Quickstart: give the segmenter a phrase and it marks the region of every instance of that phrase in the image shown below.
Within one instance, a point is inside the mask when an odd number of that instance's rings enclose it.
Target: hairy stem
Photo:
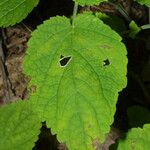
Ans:
[[[74,28],[74,21],[76,17],[78,9],[78,4],[76,2],[74,6],[73,12],[72,25]]]

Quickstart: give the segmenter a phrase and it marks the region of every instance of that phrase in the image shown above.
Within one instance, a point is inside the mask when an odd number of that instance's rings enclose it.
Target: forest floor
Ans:
[[[0,29],[0,105],[4,104],[16,101],[16,100],[20,99],[24,100],[28,98],[29,94],[27,87],[27,83],[31,80],[22,73],[22,65],[23,57],[25,53],[27,46],[28,41],[31,36],[31,32],[40,24],[45,20],[52,16],[60,15],[64,15],[69,17],[72,13],[73,3],[69,0],[63,0],[60,2],[59,0],[47,2],[41,0],[39,5],[32,12],[23,22],[14,26],[3,29]],[[101,147],[102,150],[107,150],[110,145],[119,137],[126,131],[130,128],[128,124],[127,115],[127,108],[133,105],[139,105],[145,107],[150,110],[150,35],[149,31],[143,31],[139,33],[136,39],[133,39],[124,37],[123,40],[127,47],[129,63],[128,64],[128,85],[120,94],[118,102],[116,106],[117,110],[114,118],[114,122],[105,142]],[[148,10],[145,6],[141,6],[131,0],[118,0],[118,2],[128,14],[130,18],[134,20],[138,25],[142,25],[148,23]],[[39,139],[36,143],[34,150],[54,150],[56,149],[63,150],[67,149],[65,145],[61,144],[57,141],[56,136],[52,136],[49,129],[46,128],[46,123],[43,123],[39,137]],[[125,24],[128,25],[128,19],[124,16],[121,15],[115,7],[107,3],[103,3],[98,6],[80,8],[81,12],[90,10],[94,12],[103,12],[109,15],[114,15],[119,17],[123,19]]]

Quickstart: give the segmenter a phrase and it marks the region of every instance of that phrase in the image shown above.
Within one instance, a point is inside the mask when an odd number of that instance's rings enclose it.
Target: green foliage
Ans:
[[[0,0],[0,27],[6,27],[10,25],[13,25],[23,20],[32,10],[38,3],[38,0]]]
[[[70,20],[64,17],[54,17],[40,25],[36,31],[32,33],[32,37],[29,42],[26,56],[25,56],[23,65],[24,71],[27,75],[32,76],[32,79],[30,85],[36,85],[36,92],[30,98],[35,111],[40,116],[42,120],[47,122],[47,126],[51,128],[53,133],[56,133],[59,141],[67,143],[70,150],[77,149],[84,150],[89,149],[87,150],[93,149],[92,144],[96,138],[102,142],[104,141],[105,134],[109,132],[110,126],[112,123],[119,91],[126,86],[126,68],[127,62],[125,45],[121,43],[121,39],[119,35],[113,31],[106,25],[96,17],[91,14],[83,14],[78,16],[74,21],[74,27],[70,24]],[[66,57],[70,57],[70,59],[64,67],[59,63]]]
[[[74,0],[75,2],[82,6],[87,5],[91,5],[89,6],[93,5],[96,5],[97,3],[97,5],[101,2],[106,1],[108,0]]]
[[[128,115],[129,125],[132,127],[143,127],[144,124],[149,123],[150,123],[150,114],[149,110],[148,110],[145,108],[138,106],[133,106],[129,108],[128,111]]]
[[[32,34],[32,37],[29,42],[27,52],[23,64],[24,73],[32,78],[29,86],[36,85],[36,92],[31,94],[29,100],[24,102],[18,101],[15,103],[0,107],[0,149],[5,150],[28,150],[32,149],[40,131],[41,122],[46,121],[48,127],[51,128],[53,134],[57,134],[58,140],[67,144],[69,150],[93,150],[95,141],[104,142],[105,136],[110,131],[110,126],[113,122],[113,118],[116,108],[116,104],[118,96],[118,92],[122,90],[126,85],[127,62],[126,49],[121,38],[115,31],[119,33],[127,29],[123,21],[114,16],[109,16],[97,12],[95,17],[91,12],[78,15],[74,14],[73,25],[69,23],[73,21],[65,17],[54,17],[40,25]],[[0,27],[5,27],[16,24],[24,19],[38,3],[38,0],[0,0]],[[118,147],[119,150],[149,150],[150,128],[150,124],[146,124],[143,128],[132,128],[127,134],[125,139],[120,140]],[[128,113],[129,123],[131,127],[143,126],[144,123],[150,123],[150,115],[149,111],[141,107],[136,106],[128,109]],[[141,29],[132,21],[129,25],[130,31],[129,36],[134,39]],[[93,5],[98,4],[105,0],[74,0],[76,4],[83,5]],[[140,3],[150,7],[150,0],[136,0]]]
[[[121,41],[121,37],[107,25],[103,23],[100,19],[108,20],[107,16],[96,17],[90,13],[87,13],[78,15],[74,14],[73,25],[69,22],[73,21],[65,17],[54,17],[40,25],[32,34],[32,37],[29,42],[27,52],[23,64],[24,73],[32,78],[30,85],[36,86],[36,92],[31,94],[29,100],[24,102],[19,101],[15,103],[4,106],[0,108],[0,120],[1,124],[0,129],[0,149],[9,150],[23,150],[32,149],[40,131],[41,122],[46,121],[48,127],[51,128],[53,134],[57,134],[58,141],[66,143],[70,150],[78,149],[83,150],[93,150],[95,141],[104,142],[105,136],[110,131],[110,126],[113,122],[113,118],[116,108],[116,104],[118,97],[118,92],[122,90],[126,85],[127,61],[125,45]],[[0,26],[5,27],[19,22],[26,17],[29,12],[37,5],[38,0],[9,0],[1,0],[0,5]],[[93,5],[102,2],[101,0],[75,0],[75,2],[81,5]],[[111,24],[109,20],[107,24]]]
[[[130,30],[129,37],[133,38],[133,40],[136,36],[141,30],[140,26],[139,28],[138,25],[133,21],[131,21],[129,25]]]
[[[18,102],[4,106],[0,108],[0,124],[1,122],[0,129],[0,149],[3,150],[31,150],[34,146],[34,142],[36,142],[38,137],[36,136],[39,134],[41,125],[40,121],[38,118],[38,116],[33,113],[30,103],[26,102],[18,101]]]
[[[135,0],[138,2],[143,5],[148,5],[146,6],[150,7],[150,0]]]
[[[150,128],[150,124],[145,124],[143,128],[144,129],[138,128],[134,128],[129,131],[125,139],[120,140],[119,142],[118,149],[116,150],[149,150],[150,144],[149,145],[150,133],[149,135]]]

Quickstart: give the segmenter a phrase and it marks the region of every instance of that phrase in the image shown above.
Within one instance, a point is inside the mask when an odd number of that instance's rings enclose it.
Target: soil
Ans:
[[[60,15],[71,16],[73,8],[73,4],[71,0],[53,0],[45,2],[44,0],[41,0],[39,4],[29,15],[23,22],[12,27],[5,28],[0,30],[0,96],[0,104],[2,105],[8,103],[13,102],[19,99],[24,100],[29,96],[27,86],[30,79],[25,76],[22,71],[22,63],[25,53],[27,46],[28,39],[31,37],[31,31],[36,29],[37,25],[41,24],[45,20],[53,16]],[[104,150],[108,150],[110,145],[115,143],[115,140],[122,136],[129,128],[127,116],[127,107],[134,105],[139,105],[150,109],[150,43],[149,45],[150,37],[150,30],[140,32],[136,39],[132,39],[128,37],[124,37],[123,40],[127,47],[129,63],[128,64],[128,84],[126,88],[120,93],[117,105],[116,106],[117,110],[114,119],[115,117],[110,133],[106,136],[106,140],[104,144],[100,145],[95,141],[95,146],[99,149]],[[41,132],[33,150],[53,150],[57,149],[61,150],[65,150],[67,149],[66,145],[58,142],[56,136],[57,135],[51,135],[50,129],[47,128],[44,121],[41,126]],[[116,0],[115,4],[118,2],[128,14],[131,19],[135,20],[138,25],[148,24],[148,8],[142,6],[131,0]],[[87,7],[80,8],[80,12],[92,10],[94,12],[104,12],[109,15],[114,15],[119,17],[123,19],[126,25],[130,21],[125,17],[113,6],[105,2],[97,6]],[[115,149],[114,145],[111,149]]]

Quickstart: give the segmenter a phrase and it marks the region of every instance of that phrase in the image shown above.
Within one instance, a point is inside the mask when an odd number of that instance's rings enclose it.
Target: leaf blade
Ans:
[[[126,139],[122,140],[120,140],[118,146],[118,150],[126,149],[131,150],[135,150],[133,149],[139,150],[143,150],[141,149],[148,150],[150,145],[149,144],[149,138],[150,138],[149,136],[150,126],[149,124],[145,124],[142,130],[142,128],[132,128],[127,134]]]
[[[38,3],[38,0],[9,0],[10,1],[6,0],[1,0],[0,5],[0,27],[5,27],[16,24],[17,23],[18,23],[26,17]]]
[[[136,1],[143,5],[148,5],[146,6],[150,7],[150,1],[148,0],[138,0]]]
[[[52,128],[52,133],[57,134],[58,138],[61,142],[66,142],[69,149],[79,149],[79,145],[81,150],[88,149],[93,149],[92,142],[97,139],[103,142],[106,133],[109,132],[110,126],[113,121],[113,116],[115,111],[115,107],[119,91],[126,86],[126,67],[127,63],[125,46],[121,42],[120,36],[105,25],[96,17],[90,14],[82,14],[77,17],[74,23],[74,29],[70,24],[70,20],[64,17],[58,17],[52,18],[39,27],[38,30],[33,33],[32,38],[29,42],[28,47],[28,53],[25,58],[24,63],[24,73],[33,77],[30,84],[37,86],[37,91],[32,95],[30,99],[35,107],[34,108],[45,122],[46,119],[47,126]],[[71,57],[67,65],[62,67],[59,62],[61,56]],[[105,59],[109,59],[110,64],[105,66]],[[117,64],[121,61],[121,65]],[[117,83],[116,80],[116,75],[117,77]]]
[[[34,114],[29,103],[25,102],[18,101],[18,102],[11,104],[6,105],[1,107],[0,110],[1,115],[0,118],[1,125],[0,128],[0,139],[1,137],[0,144],[0,149],[11,150],[11,149],[18,150],[23,150],[32,149],[34,146],[34,142],[36,142],[38,135],[40,131],[41,124],[36,115],[37,114]]]

